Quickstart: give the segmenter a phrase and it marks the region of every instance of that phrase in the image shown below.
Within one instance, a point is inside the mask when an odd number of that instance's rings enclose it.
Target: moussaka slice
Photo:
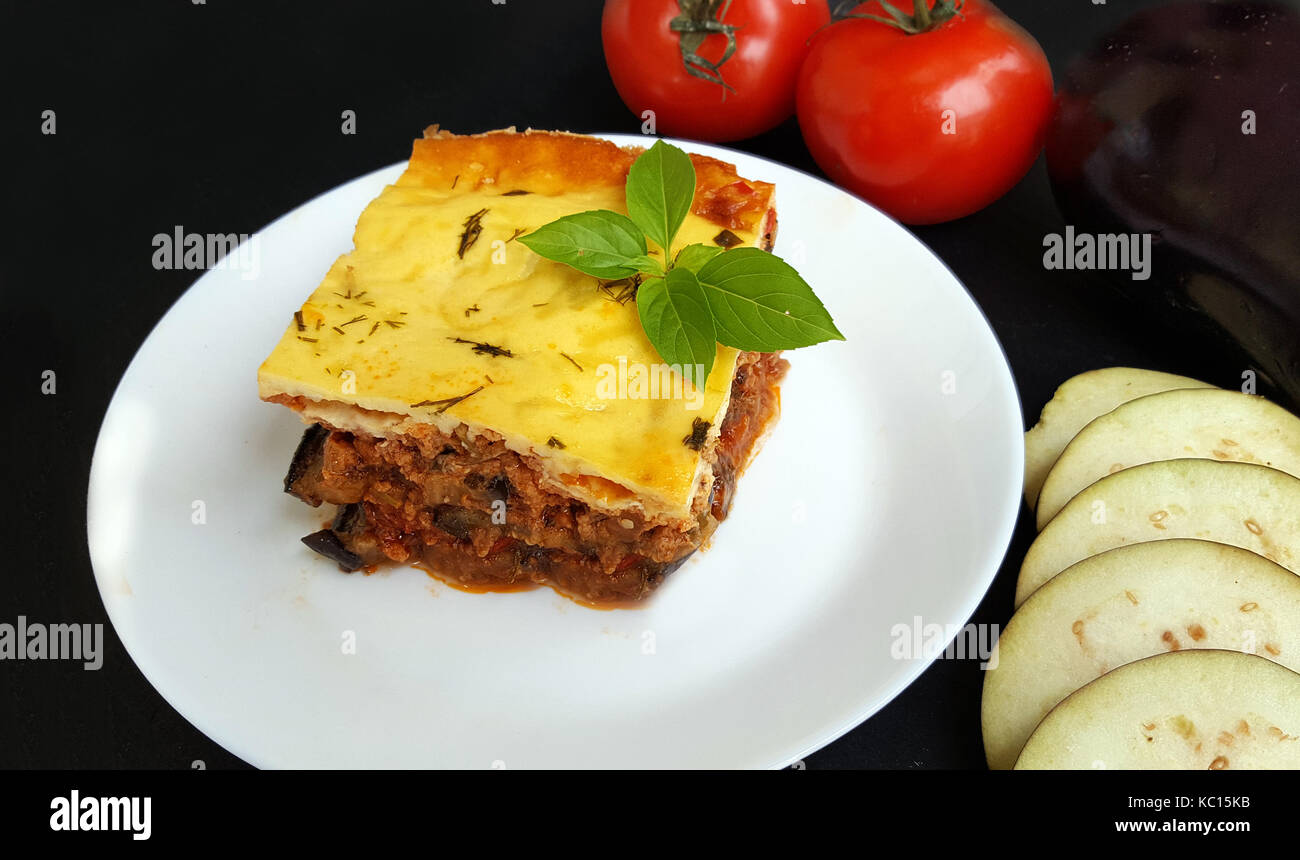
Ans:
[[[386,561],[422,564],[440,576],[467,586],[495,588],[536,581],[592,603],[641,599],[707,540],[728,511],[736,479],[779,411],[779,383],[787,365],[776,353],[745,353],[720,345],[707,381],[664,364],[642,330],[634,300],[636,279],[608,283],[540,257],[515,239],[564,215],[595,209],[625,211],[624,188],[629,167],[642,150],[575,134],[509,130],[459,137],[433,128],[416,142],[407,170],[364,209],[356,226],[353,251],[339,258],[293,319],[258,373],[261,398],[289,406],[309,424],[285,480],[285,490],[311,505],[339,505],[333,525],[303,541],[349,570]],[[770,247],[775,228],[772,185],[740,178],[731,164],[693,154],[697,193],[677,241]]]

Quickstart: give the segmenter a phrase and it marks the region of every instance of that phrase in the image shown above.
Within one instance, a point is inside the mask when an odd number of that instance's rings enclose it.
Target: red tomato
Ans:
[[[907,224],[940,223],[973,213],[1000,197],[1023,177],[1037,157],[1051,111],[1053,88],[1050,66],[1036,40],[986,0],[966,0],[960,14],[914,36],[875,19],[847,18],[822,31],[814,40],[798,81],[797,111],[804,138],[814,159],[832,180]],[[887,16],[876,0],[857,6],[852,12]]]
[[[799,67],[808,50],[807,40],[831,19],[825,0],[730,0],[696,0],[679,4],[678,0],[607,0],[602,16],[602,38],[608,69],[621,98],[638,117],[653,109],[656,133],[714,141],[730,141],[750,137],[772,128],[794,113],[795,88]],[[683,8],[699,7],[703,16],[711,10],[721,24],[735,26],[736,50],[716,71],[729,88],[689,73],[682,54],[682,34],[670,28],[673,21],[683,15]],[[695,53],[712,64],[721,61],[729,41],[722,33],[707,33]]]

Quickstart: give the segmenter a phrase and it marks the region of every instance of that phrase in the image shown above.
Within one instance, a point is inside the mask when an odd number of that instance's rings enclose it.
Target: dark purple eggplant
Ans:
[[[1151,278],[1139,281],[1129,272],[1115,272],[1114,283],[1133,302],[1185,333],[1205,335],[1220,342],[1294,406],[1300,406],[1300,11],[1294,3],[1180,2],[1139,12],[1073,64],[1063,79],[1046,146],[1048,170],[1059,207],[1076,232],[1151,235]]]
[[[332,530],[339,535],[351,535],[364,533],[366,526],[366,520],[364,506],[360,503],[352,503],[339,506],[331,526]]]
[[[344,572],[353,572],[360,569],[363,565],[363,560],[361,556],[347,548],[337,534],[332,529],[324,529],[301,538],[302,543],[319,554],[336,562]]]
[[[284,491],[315,507],[320,505],[321,501],[314,491],[315,484],[318,483],[322,465],[324,444],[331,433],[328,429],[318,424],[313,424],[306,428],[293,455],[290,466],[284,479]]]

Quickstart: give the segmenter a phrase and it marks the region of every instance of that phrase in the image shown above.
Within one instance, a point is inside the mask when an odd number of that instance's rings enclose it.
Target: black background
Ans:
[[[95,437],[117,382],[151,328],[194,279],[194,272],[153,270],[151,237],[178,224],[197,233],[251,233],[321,192],[409,155],[409,143],[430,122],[461,133],[514,125],[588,132],[639,132],[640,121],[620,102],[605,69],[599,38],[600,0],[426,0],[420,3],[167,2],[32,5],[17,21],[7,7],[6,210],[4,265],[0,266],[9,418],[6,423],[0,620],[105,622],[105,665],[94,673],[73,662],[5,661],[0,669],[0,768],[187,768],[200,759],[210,768],[244,766],[188,724],[144,680],[113,634],[93,581],[85,537],[86,486]],[[1043,234],[1063,229],[1040,163],[1004,198],[971,218],[913,231],[951,267],[984,309],[1009,356],[1029,424],[1060,381],[1084,369],[1119,364],[1170,370],[1237,388],[1243,368],[1134,318],[1088,273],[1043,270]],[[979,724],[980,673],[974,661],[939,661],[881,713],[805,761],[809,768],[983,768]],[[998,5],[1040,40],[1058,80],[1071,57],[1144,3],[1133,0],[1003,0]],[[1034,529],[1023,514],[1007,560],[973,621],[1004,625],[1010,614],[1016,571]],[[733,146],[816,173],[792,120],[766,135]],[[57,111],[57,135],[40,134],[41,111]],[[41,372],[58,372],[57,395],[40,394]],[[357,112],[357,135],[340,134],[340,112]]]

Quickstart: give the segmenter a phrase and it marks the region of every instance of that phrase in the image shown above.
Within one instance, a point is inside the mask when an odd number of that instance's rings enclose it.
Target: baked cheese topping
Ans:
[[[623,212],[626,169],[637,154],[591,138],[530,132],[493,147],[507,132],[469,137],[441,136],[418,141],[409,170],[363,210],[354,235],[355,250],[339,258],[294,318],[259,372],[260,395],[300,397],[324,403],[318,415],[340,404],[436,425],[445,432],[462,423],[471,431],[498,433],[513,451],[538,457],[556,479],[593,503],[616,507],[632,504],[686,518],[702,472],[697,420],[707,421],[713,437],[725,413],[738,352],[722,345],[703,391],[668,369],[646,338],[626,284],[609,284],[539,256],[515,239],[564,215],[598,208]],[[710,244],[724,227],[746,244],[757,244],[772,186],[736,180],[734,170],[717,175],[719,163],[708,159],[699,170],[704,187],[676,242]],[[762,197],[761,211],[716,206],[717,196],[734,183]],[[512,155],[521,144],[540,137],[557,159],[549,165],[521,165]],[[604,170],[589,157],[565,180],[567,140],[608,160]]]

